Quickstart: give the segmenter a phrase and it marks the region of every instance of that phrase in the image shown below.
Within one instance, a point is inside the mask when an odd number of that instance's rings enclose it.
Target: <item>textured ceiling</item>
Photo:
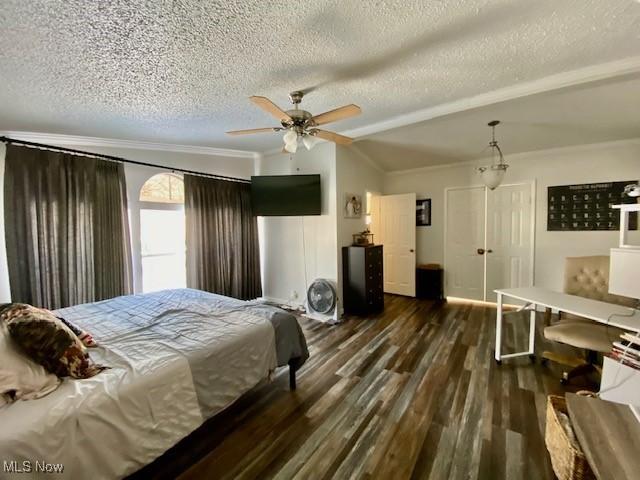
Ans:
[[[276,134],[229,139],[224,130],[273,125],[270,118],[247,101],[248,95],[265,95],[286,107],[288,91],[302,88],[313,89],[302,106],[315,113],[353,102],[364,108],[360,117],[335,124],[336,131],[350,130],[402,114],[565,71],[634,56],[640,52],[640,4],[632,0],[502,0],[444,0],[294,1],[290,0],[198,1],[153,1],[3,0],[0,12],[0,130],[21,130],[257,150],[264,150],[280,145]]]
[[[488,122],[498,118],[502,123],[496,128],[496,136],[507,160],[509,154],[576,145],[640,138],[640,73],[539,94],[444,116],[409,126],[372,135],[355,143],[351,148],[357,148],[386,171],[401,170],[473,160],[487,155],[486,149],[491,133]]]

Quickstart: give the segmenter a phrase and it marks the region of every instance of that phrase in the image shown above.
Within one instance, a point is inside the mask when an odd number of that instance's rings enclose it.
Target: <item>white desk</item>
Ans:
[[[572,314],[623,329],[640,333],[640,311],[625,307],[536,287],[523,287],[525,288],[501,289],[495,290],[497,298],[496,336],[495,345],[495,359],[499,364],[503,359],[528,355],[534,358],[535,336],[535,315],[537,306],[545,307]],[[530,313],[529,346],[528,351],[512,353],[504,355],[501,353],[502,339],[503,300],[505,296],[525,302],[525,306],[521,307],[518,312],[528,309]]]

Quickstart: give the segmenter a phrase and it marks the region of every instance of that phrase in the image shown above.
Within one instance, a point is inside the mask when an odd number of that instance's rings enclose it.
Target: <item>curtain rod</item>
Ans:
[[[11,144],[17,144],[33,148],[70,153],[86,156],[94,157],[121,163],[126,163],[171,171],[173,173],[177,172],[212,178],[244,183],[250,183],[250,180],[241,178],[213,174],[174,167],[168,167],[156,164],[127,159],[115,156],[90,152],[68,148],[15,139],[3,136],[0,136],[0,142]]]

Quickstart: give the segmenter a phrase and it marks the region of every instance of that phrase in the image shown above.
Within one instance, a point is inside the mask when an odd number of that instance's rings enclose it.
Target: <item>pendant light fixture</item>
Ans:
[[[493,190],[498,187],[501,183],[508,167],[504,160],[502,152],[495,138],[495,128],[501,121],[495,120],[488,123],[488,124],[492,129],[492,139],[489,143],[492,161],[491,165],[479,167],[478,170],[482,177],[483,182],[489,189]]]

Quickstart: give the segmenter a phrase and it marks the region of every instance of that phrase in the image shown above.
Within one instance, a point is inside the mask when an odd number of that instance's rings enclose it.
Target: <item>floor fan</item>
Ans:
[[[335,286],[329,281],[325,279],[317,279],[312,282],[307,291],[306,300],[307,313],[304,315],[310,318],[331,323],[338,321],[337,295]]]

